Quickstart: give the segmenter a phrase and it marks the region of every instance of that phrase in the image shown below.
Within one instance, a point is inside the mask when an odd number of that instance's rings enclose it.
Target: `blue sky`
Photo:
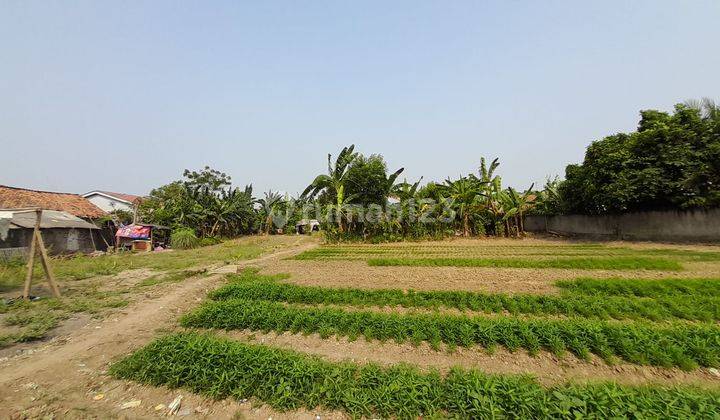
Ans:
[[[674,103],[705,96],[720,100],[719,1],[704,1],[342,1],[310,2],[52,1],[0,0],[0,184],[39,189],[79,192],[95,189],[141,194],[181,176],[182,169],[211,166],[229,173],[236,184],[254,183],[257,193],[269,189],[298,193],[326,166],[325,155],[353,142],[364,153],[382,153],[392,169],[404,166],[409,179],[441,180],[476,170],[481,156],[501,158],[500,172],[506,183],[521,188],[555,174],[563,175],[566,164],[581,161],[587,144],[603,136],[636,128],[639,109],[671,110]]]

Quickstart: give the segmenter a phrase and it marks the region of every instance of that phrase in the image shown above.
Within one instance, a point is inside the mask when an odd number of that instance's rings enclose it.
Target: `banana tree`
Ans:
[[[264,193],[265,198],[257,200],[262,207],[264,213],[263,230],[264,234],[269,234],[271,229],[273,225],[273,217],[276,213],[278,207],[281,203],[282,197],[279,193],[271,191]]]
[[[400,209],[400,220],[399,224],[405,236],[408,233],[411,214],[416,214],[416,207],[417,203],[415,201],[420,183],[424,177],[421,177],[418,181],[413,184],[408,183],[406,180],[393,186],[389,196],[398,200]]]
[[[328,173],[318,175],[308,187],[301,193],[301,198],[307,198],[311,199],[321,192],[325,191],[327,193],[336,196],[340,188],[344,188],[348,167],[357,156],[354,152],[354,144],[341,150],[333,166],[332,161],[332,155],[328,154],[327,158],[328,164]]]
[[[474,176],[466,177],[461,177],[454,181],[448,178],[441,186],[441,193],[454,203],[452,205],[457,212],[462,224],[463,236],[471,236],[470,218],[481,207],[483,194],[482,189],[484,184]]]
[[[342,149],[333,166],[331,154],[328,154],[328,173],[319,175],[314,180],[301,194],[302,199],[308,198],[312,199],[321,192],[325,192],[327,195],[335,198],[335,208],[341,215],[344,208],[352,197],[344,197],[345,187],[347,179],[347,171],[348,167],[357,156],[354,152],[354,145]],[[342,219],[340,217],[339,228],[340,232],[344,232],[344,227]]]
[[[346,223],[352,220],[353,214],[350,204],[357,196],[357,194],[351,194],[347,196],[345,194],[345,186],[341,184],[338,186],[336,203],[334,207],[338,222],[338,230],[341,234],[346,231]]]
[[[554,179],[547,179],[547,180],[542,191],[540,191],[536,198],[536,206],[541,214],[546,215],[553,215],[558,214],[561,210],[562,198],[560,194],[560,189],[559,189],[561,182],[556,176]]]
[[[511,187],[508,188],[508,193],[511,199],[512,205],[517,209],[517,213],[515,217],[515,221],[517,228],[517,236],[524,234],[524,223],[523,218],[524,214],[535,206],[536,195],[532,193],[533,183],[527,190],[522,193],[519,193]]]

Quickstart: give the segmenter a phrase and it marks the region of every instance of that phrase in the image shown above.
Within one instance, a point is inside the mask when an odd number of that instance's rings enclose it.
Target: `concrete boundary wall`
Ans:
[[[542,216],[525,216],[525,230],[531,232],[544,232],[562,235],[592,239],[679,242],[720,242],[720,208],[711,210],[657,211],[631,213],[620,215],[595,216],[577,215]]]

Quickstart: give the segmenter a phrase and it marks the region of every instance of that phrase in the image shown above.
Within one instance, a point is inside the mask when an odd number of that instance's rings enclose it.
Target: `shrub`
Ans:
[[[190,249],[199,246],[201,242],[195,234],[194,230],[187,228],[180,228],[172,232],[171,237],[171,244],[173,248],[180,249]]]
[[[200,246],[202,247],[215,245],[220,243],[223,241],[219,238],[215,237],[207,237],[200,239],[199,247]]]

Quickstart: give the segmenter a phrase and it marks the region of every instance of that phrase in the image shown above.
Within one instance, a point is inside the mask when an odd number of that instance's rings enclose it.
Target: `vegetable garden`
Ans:
[[[700,247],[670,247],[654,248],[551,241],[517,242],[513,245],[479,241],[410,244],[321,246],[282,261],[287,270],[248,268],[227,277],[227,284],[209,293],[207,301],[180,318],[178,331],[160,338],[112,366],[113,375],[154,385],[185,388],[214,398],[249,398],[279,410],[333,410],[353,417],[438,418],[471,418],[680,417],[714,418],[720,407],[720,389],[711,383],[720,365],[720,252]],[[578,273],[571,279],[552,280],[553,293],[503,293],[456,289],[436,290],[419,280],[414,288],[356,287],[352,277],[345,278],[347,286],[300,284],[294,271],[317,264],[328,265],[328,271],[317,270],[318,281],[343,274],[333,269],[353,260],[354,270],[388,270],[397,265],[421,274],[429,281],[442,269],[463,270],[471,274],[483,270],[502,275],[508,270],[525,270],[528,276],[551,269]],[[498,353],[536,357],[553,356],[559,369],[566,360],[607,367],[607,379],[599,381],[575,381],[571,376],[550,385],[538,379],[531,368],[522,375],[487,373],[466,362],[450,368],[382,362],[382,353],[367,361],[352,360],[341,352],[350,343],[380,343],[390,353],[399,346],[423,347],[452,359],[460,349],[486,358]],[[338,343],[340,354],[332,361],[312,353],[311,346],[257,344],[231,335],[232,331],[254,334],[272,334]],[[661,380],[630,381],[616,372],[638,368]],[[521,261],[512,266],[484,261]],[[399,264],[377,264],[389,260]],[[691,378],[673,382],[672,378]]]

